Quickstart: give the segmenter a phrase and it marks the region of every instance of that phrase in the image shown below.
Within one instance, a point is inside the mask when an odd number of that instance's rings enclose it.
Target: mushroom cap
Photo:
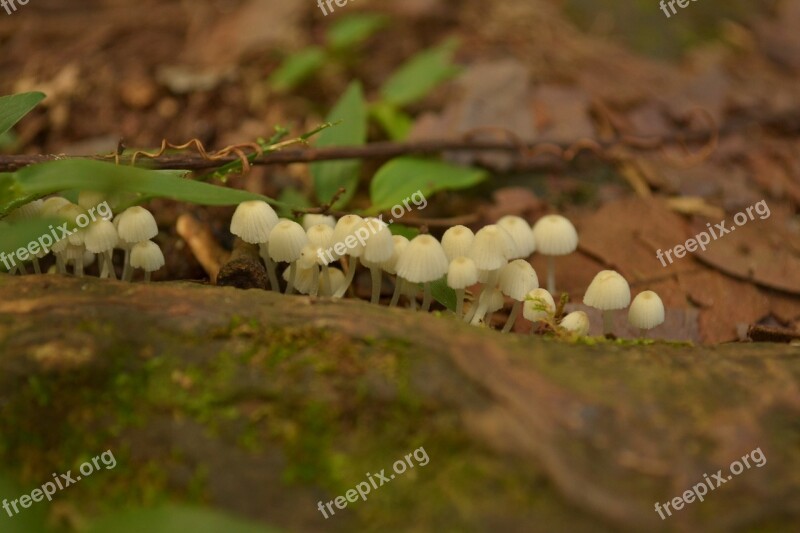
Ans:
[[[517,301],[524,301],[528,293],[534,289],[539,288],[539,284],[538,277],[535,271],[528,261],[523,259],[518,259],[509,263],[501,269],[499,279],[499,289],[506,295]]]
[[[40,211],[40,215],[44,217],[51,217],[56,216],[59,209],[72,202],[62,197],[57,196],[53,196],[44,200]]]
[[[314,275],[314,269],[317,266],[309,267],[302,267],[298,261],[295,275],[294,288],[301,294],[310,294],[313,287]],[[288,283],[290,271],[290,268],[285,268],[282,274],[282,278]]]
[[[447,276],[447,283],[450,288],[455,289],[463,289],[478,282],[478,270],[473,260],[467,257],[457,257],[450,261]]]
[[[636,328],[647,330],[651,329],[663,323],[665,319],[665,309],[661,298],[653,291],[647,290],[638,294],[633,300],[630,306],[628,317],[629,323]]]
[[[332,229],[336,227],[336,219],[332,216],[328,215],[316,214],[305,214],[302,221],[302,226],[307,230],[316,225],[320,225],[320,224],[328,226]]]
[[[6,217],[7,222],[17,222],[25,220],[29,220],[39,215],[43,207],[43,200],[35,200],[19,207],[10,212]]]
[[[306,229],[309,244],[315,248],[321,248],[326,251],[333,246],[334,240],[333,242],[334,228],[326,224],[316,224]]]
[[[560,215],[546,215],[537,221],[533,227],[532,231],[538,252],[544,255],[551,256],[558,256],[570,254],[577,248],[578,240],[577,231],[571,222],[566,218]]]
[[[305,269],[310,269],[315,266],[319,265],[321,262],[316,248],[307,244],[302,248],[300,256],[297,260],[298,267]]]
[[[328,268],[328,271],[332,287],[327,287],[325,281],[326,277],[321,275],[321,289],[324,289],[325,293],[330,294],[336,293],[346,282],[346,278],[343,272],[336,268],[322,267],[324,268]]]
[[[333,253],[332,249],[333,243],[333,228],[325,224],[316,224],[306,230],[309,246],[315,250],[316,258],[316,263],[320,265],[326,265],[332,262]],[[330,251],[330,257],[328,254]]]
[[[268,248],[268,252],[271,259],[277,262],[286,262],[290,263],[299,259],[304,248],[308,242],[307,234],[300,224],[287,219],[282,219],[278,223],[272,230],[269,237]]]
[[[385,261],[391,259],[394,247],[394,242],[393,237],[386,223],[379,219],[375,218],[365,219],[365,224],[370,231],[370,235],[364,248],[363,258],[376,266]]]
[[[129,243],[136,243],[150,240],[158,234],[158,228],[154,217],[149,211],[139,206],[135,206],[127,209],[119,216],[119,221],[117,227],[119,238]]]
[[[556,307],[553,297],[548,291],[542,288],[536,288],[527,294],[523,304],[523,314],[524,318],[532,322],[539,321],[547,318],[555,313]]]
[[[391,257],[380,265],[383,270],[389,274],[394,275],[397,273],[396,268],[399,257],[408,245],[409,241],[406,237],[399,235],[392,235],[393,243],[393,252]]]
[[[252,244],[258,244],[267,242],[273,229],[279,223],[279,218],[271,206],[265,202],[260,200],[242,202],[238,205],[233,215],[231,222],[230,230],[232,234],[237,236],[245,242]]]
[[[85,229],[76,228],[76,219],[82,215],[87,216],[85,210],[79,206],[70,202],[61,207],[57,212],[56,215],[69,223],[72,233],[67,236],[67,239],[72,246],[84,246]]]
[[[588,287],[583,300],[584,304],[602,311],[622,309],[628,306],[631,300],[630,289],[628,282],[616,271],[608,270],[604,270],[597,274]]]
[[[562,320],[560,324],[561,327],[568,331],[573,332],[580,336],[584,336],[588,334],[590,327],[590,322],[587,314],[582,311],[575,311],[566,315]]]
[[[397,270],[397,275],[413,283],[424,283],[441,279],[448,271],[449,263],[441,243],[430,235],[417,235],[403,251],[399,258],[396,266]]]
[[[487,313],[493,313],[500,310],[504,307],[505,301],[502,293],[499,289],[491,289],[488,295],[487,308]]]
[[[164,256],[159,246],[155,243],[149,240],[140,242],[134,245],[131,250],[130,261],[132,267],[142,269],[148,272],[153,272],[164,266],[165,262]]]
[[[354,236],[356,231],[362,226],[364,222],[363,218],[357,215],[350,214],[342,217],[338,220],[334,229],[334,233],[333,238],[334,246],[340,243],[345,243],[348,237]],[[364,249],[357,240],[356,245],[352,248],[348,247],[346,254],[355,257],[360,257]],[[336,260],[342,256],[333,251],[333,256]]]
[[[108,220],[100,219],[90,224],[85,232],[84,243],[87,251],[94,253],[100,253],[114,249],[119,240],[117,230],[112,222]]]
[[[505,230],[496,225],[487,225],[478,231],[476,234],[467,256],[473,259],[477,268],[490,271],[499,269],[507,263],[508,253],[513,250],[514,246],[510,236]]]
[[[467,257],[471,246],[475,238],[474,233],[468,227],[461,225],[457,225],[450,228],[443,234],[441,243],[447,256],[448,260],[452,262],[456,257]]]
[[[516,216],[503,216],[496,224],[508,232],[515,244],[519,256],[508,259],[523,258],[528,258],[536,249],[536,242],[530,225],[523,218]]]

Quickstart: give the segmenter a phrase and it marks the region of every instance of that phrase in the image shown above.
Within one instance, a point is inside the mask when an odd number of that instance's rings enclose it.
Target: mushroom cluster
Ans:
[[[29,203],[10,213],[0,224],[40,218],[57,218],[67,222],[68,233],[59,235],[51,225],[51,234],[43,236],[38,243],[49,242],[49,250],[44,246],[30,259],[37,274],[42,272],[40,261],[52,252],[55,257],[55,264],[51,270],[60,274],[67,274],[70,266],[73,275],[82,277],[86,268],[98,260],[99,277],[116,279],[116,272],[113,262],[113,250],[122,250],[124,254],[122,280],[131,282],[134,268],[144,270],[144,280],[149,283],[152,273],[165,266],[165,258],[159,246],[151,240],[158,234],[158,227],[152,214],[144,208],[136,206],[128,208],[112,220],[111,210],[102,194],[90,191],[79,193],[77,205],[62,197],[55,196]],[[10,270],[11,274],[27,272],[23,262],[19,262]],[[108,207],[107,216],[99,209],[101,205]]]

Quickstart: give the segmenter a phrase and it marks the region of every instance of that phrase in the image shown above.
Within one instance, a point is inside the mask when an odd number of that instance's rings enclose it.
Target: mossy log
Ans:
[[[582,343],[499,333],[466,325],[443,313],[425,314],[350,300],[335,301],[186,283],[138,284],[54,276],[0,277],[0,451],[6,471],[20,487],[32,487],[100,452],[113,449],[119,465],[113,470],[95,475],[58,495],[48,511],[71,523],[128,505],[151,505],[165,499],[198,502],[289,531],[790,531],[800,521],[800,349],[789,345],[735,344],[714,347],[610,342]],[[422,446],[429,459],[325,520],[316,506],[338,496]],[[752,467],[662,521],[653,504],[667,502],[759,447],[767,464]]]

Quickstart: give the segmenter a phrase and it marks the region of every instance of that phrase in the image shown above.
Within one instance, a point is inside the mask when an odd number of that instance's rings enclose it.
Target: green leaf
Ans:
[[[227,533],[276,533],[280,530],[240,519],[230,515],[202,508],[179,505],[170,505],[152,509],[135,509],[111,514],[92,523],[88,529],[88,533],[104,533],[112,531],[116,533],[168,533],[188,531],[195,533],[217,533],[223,531]]]
[[[435,300],[451,311],[455,312],[457,303],[457,297],[455,291],[447,285],[446,278],[441,279],[431,283],[431,293]]]
[[[160,171],[82,159],[69,159],[29,166],[12,173],[0,174],[0,215],[31,200],[64,190],[74,189],[104,192],[125,192],[204,205],[233,205],[250,200],[261,200],[276,204],[275,200],[241,190],[217,186],[180,177],[185,171]]]
[[[420,234],[419,229],[395,223],[389,225],[390,232],[395,235],[403,236],[410,240]]]
[[[278,199],[283,205],[277,210],[280,217],[287,218],[293,218],[293,210],[298,210],[312,207],[307,197],[300,191],[294,188],[286,187],[281,193]]]
[[[38,92],[31,92],[20,94],[0,97],[0,135],[4,134],[41,102],[45,98],[45,94]]]
[[[326,122],[342,122],[338,127],[323,131],[319,136],[316,144],[317,148],[336,146],[358,146],[366,143],[367,133],[367,109],[361,85],[358,81],[353,81],[327,118]],[[335,207],[340,208],[348,203],[355,193],[358,184],[361,165],[360,160],[344,160],[320,162],[311,164],[311,172],[313,177],[317,199],[322,203],[329,203],[340,188],[345,188],[346,192],[337,203]]]
[[[395,72],[385,83],[381,89],[381,95],[383,100],[398,107],[402,107],[415,102],[423,98],[441,83],[449,79],[458,73],[460,69],[452,63],[453,56],[458,44],[457,40],[451,39],[439,46],[422,52],[412,58]]]
[[[341,18],[332,24],[327,35],[327,41],[330,47],[336,51],[340,51],[354,47],[367,39],[378,30],[385,26],[388,19],[384,15],[373,13],[360,13]]]
[[[426,198],[438,191],[445,190],[455,190],[467,188],[474,186],[488,177],[488,173],[479,169],[466,168],[439,161],[412,157],[401,157],[388,162],[378,170],[373,179],[370,186],[372,205],[368,212],[375,213],[386,211],[411,199],[413,194],[420,191]]]
[[[16,252],[22,248],[26,248],[31,244],[46,235],[51,235],[50,226],[56,227],[66,221],[55,218],[34,219],[16,222],[0,232],[0,271],[5,271],[19,263]],[[74,219],[67,227],[71,230],[76,227]],[[60,238],[62,232],[56,231],[56,235]],[[51,247],[54,239],[48,239]],[[46,241],[41,241],[46,245]],[[37,244],[38,248],[43,248]]]
[[[33,505],[29,510],[18,506],[20,513],[10,517],[4,509],[0,508],[0,511],[4,514],[0,518],[3,533],[23,533],[47,531],[46,526],[47,511],[48,507],[45,505]],[[12,481],[11,477],[4,474],[0,474],[0,501],[18,499],[21,495],[26,494],[24,490]],[[28,492],[33,489],[27,488]]]
[[[399,141],[406,139],[413,125],[413,121],[411,117],[395,106],[384,102],[380,102],[370,107],[370,113],[373,119],[379,123],[392,140]]]
[[[327,54],[321,47],[310,47],[287,57],[277,69],[272,73],[268,79],[268,83],[278,92],[288,92],[300,85],[317,72],[325,63],[327,59]]]

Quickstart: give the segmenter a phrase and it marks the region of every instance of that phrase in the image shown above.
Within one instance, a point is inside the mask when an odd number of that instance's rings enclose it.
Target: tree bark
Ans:
[[[422,313],[350,300],[336,301],[187,283],[136,284],[55,276],[0,276],[0,454],[16,481],[31,488],[72,467],[78,459],[113,449],[120,465],[57,496],[91,515],[99,504],[88,496],[90,489],[135,502],[164,492],[175,498],[204,501],[214,507],[293,531],[405,530],[600,531],[726,531],[767,527],[789,531],[800,515],[800,349],[785,345],[733,344],[714,347],[599,341],[579,344],[495,332],[467,325],[446,313]],[[410,470],[325,520],[317,501],[328,502],[367,479],[365,473],[392,472],[392,464],[423,446],[430,463]],[[753,464],[719,488],[662,520],[653,505],[670,501],[758,447],[768,460],[761,468]]]

